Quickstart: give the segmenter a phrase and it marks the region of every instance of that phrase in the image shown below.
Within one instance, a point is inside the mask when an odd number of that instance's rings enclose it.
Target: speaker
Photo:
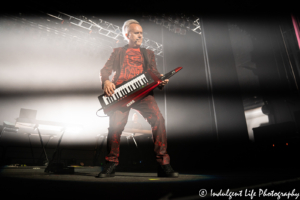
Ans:
[[[254,128],[253,129],[254,138],[255,142],[283,142],[296,137],[299,137],[297,131],[295,122],[290,121],[288,122],[280,123]]]

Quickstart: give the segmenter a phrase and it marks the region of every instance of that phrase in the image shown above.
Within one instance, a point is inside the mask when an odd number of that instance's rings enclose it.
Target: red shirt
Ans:
[[[126,52],[122,68],[121,69],[120,75],[116,83],[116,86],[122,84],[123,82],[128,80],[143,72],[143,63],[144,61],[142,53],[140,52],[140,48],[128,48]]]

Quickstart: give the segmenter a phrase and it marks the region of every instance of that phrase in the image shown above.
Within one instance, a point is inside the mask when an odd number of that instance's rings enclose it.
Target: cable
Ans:
[[[101,108],[96,111],[96,115],[99,117],[109,117],[107,116],[99,116],[97,113],[101,110],[103,110],[103,108]]]

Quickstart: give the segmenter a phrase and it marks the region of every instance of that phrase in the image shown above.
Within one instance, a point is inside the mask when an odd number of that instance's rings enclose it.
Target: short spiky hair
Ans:
[[[132,19],[125,21],[122,28],[122,33],[125,40],[129,41],[125,34],[128,34],[129,33],[128,30],[130,24],[139,24],[139,22],[133,19]]]

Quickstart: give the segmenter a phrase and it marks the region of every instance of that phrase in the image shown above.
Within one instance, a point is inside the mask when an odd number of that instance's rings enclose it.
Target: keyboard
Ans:
[[[169,78],[183,68],[179,67],[166,74],[160,78],[158,77],[149,70],[143,73],[138,75],[131,79],[117,86],[115,90],[113,95],[108,97],[103,94],[98,97],[100,103],[102,107],[105,114],[109,114],[117,109],[121,110],[129,107],[139,100],[145,96],[151,91],[157,87],[162,81]]]

